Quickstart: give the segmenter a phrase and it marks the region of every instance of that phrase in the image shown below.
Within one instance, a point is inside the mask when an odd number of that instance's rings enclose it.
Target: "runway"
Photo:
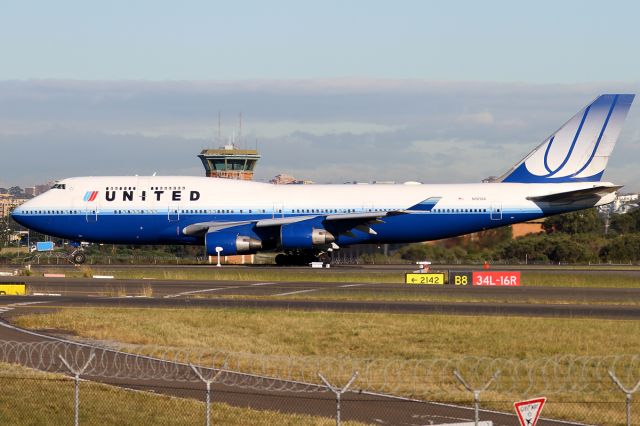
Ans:
[[[515,270],[525,272],[548,273],[597,274],[631,276],[640,278],[640,266],[628,265],[579,265],[575,266],[557,265],[502,265],[491,265],[491,269],[500,270]],[[349,265],[331,265],[331,273],[376,272],[409,272],[418,268],[416,264],[371,264]],[[214,266],[210,264],[98,264],[90,266],[100,268],[109,268],[129,270],[140,270],[158,268],[173,270],[179,269],[194,270],[211,270]],[[309,272],[310,268],[306,266],[280,266],[265,264],[252,264],[248,265],[224,265],[224,270],[253,271],[292,271]],[[483,270],[483,265],[440,264],[431,266],[439,270],[457,270],[466,271]],[[31,264],[32,270],[39,271],[51,268],[71,270],[76,269],[76,265],[66,263],[57,265],[41,264]],[[0,269],[15,269],[15,265],[0,265]]]
[[[467,287],[445,286],[412,286],[397,284],[322,282],[214,281],[130,280],[106,280],[86,278],[3,277],[2,282],[25,282],[31,296],[2,296],[9,303],[25,300],[46,301],[48,306],[111,306],[148,307],[241,307],[341,311],[457,314],[468,315],[507,315],[561,317],[587,317],[621,319],[640,319],[640,288],[573,288],[551,287]],[[363,293],[374,296],[376,300],[357,300]],[[437,299],[430,302],[429,297]]]

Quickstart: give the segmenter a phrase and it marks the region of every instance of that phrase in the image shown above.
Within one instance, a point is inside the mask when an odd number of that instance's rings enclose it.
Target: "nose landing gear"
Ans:
[[[76,250],[70,254],[70,258],[74,264],[76,264],[80,265],[85,263],[86,261],[86,255],[83,250]]]

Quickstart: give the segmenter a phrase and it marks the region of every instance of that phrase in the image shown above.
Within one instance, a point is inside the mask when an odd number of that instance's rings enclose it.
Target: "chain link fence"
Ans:
[[[448,424],[489,421],[496,425],[518,425],[513,408],[514,401],[545,395],[547,400],[540,425],[585,424],[623,425],[640,423],[640,404],[633,399],[640,379],[640,355],[598,357],[564,356],[535,359],[504,359],[473,357],[454,357],[447,359],[413,360],[275,356],[226,352],[185,350],[144,346],[100,347],[69,342],[50,341],[33,343],[0,341],[0,424],[82,423],[95,424],[358,424]]]

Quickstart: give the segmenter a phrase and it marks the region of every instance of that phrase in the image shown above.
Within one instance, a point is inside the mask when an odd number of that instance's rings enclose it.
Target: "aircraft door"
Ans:
[[[91,223],[95,223],[98,221],[99,211],[97,207],[98,206],[87,206],[86,210],[85,211],[86,222]]]
[[[171,222],[178,222],[180,219],[180,210],[179,205],[171,204],[170,204],[168,208],[168,221]]]
[[[272,218],[279,218],[284,217],[284,204],[282,203],[277,203],[273,205],[272,216]]]
[[[490,207],[490,219],[493,220],[502,220],[502,203],[492,203]]]
[[[86,222],[89,223],[94,223],[98,221],[99,213],[99,204],[96,199],[98,194],[94,191],[95,192],[88,193],[85,197],[84,207]]]

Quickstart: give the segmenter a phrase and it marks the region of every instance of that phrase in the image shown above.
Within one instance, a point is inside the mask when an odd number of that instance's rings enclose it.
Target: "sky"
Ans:
[[[262,156],[255,174],[260,181],[282,172],[319,182],[371,181],[476,182],[490,175],[500,175],[599,93],[638,92],[640,61],[638,53],[640,3],[629,1],[514,2],[510,1],[348,1],[298,2],[125,1],[94,2],[61,0],[56,2],[3,2],[0,18],[0,186],[36,184],[51,179],[90,174],[203,174],[197,155],[201,148],[217,146],[217,114],[221,112],[225,138],[237,133],[238,112],[244,115],[241,146],[260,148]],[[639,191],[640,111],[633,105],[604,178]]]

